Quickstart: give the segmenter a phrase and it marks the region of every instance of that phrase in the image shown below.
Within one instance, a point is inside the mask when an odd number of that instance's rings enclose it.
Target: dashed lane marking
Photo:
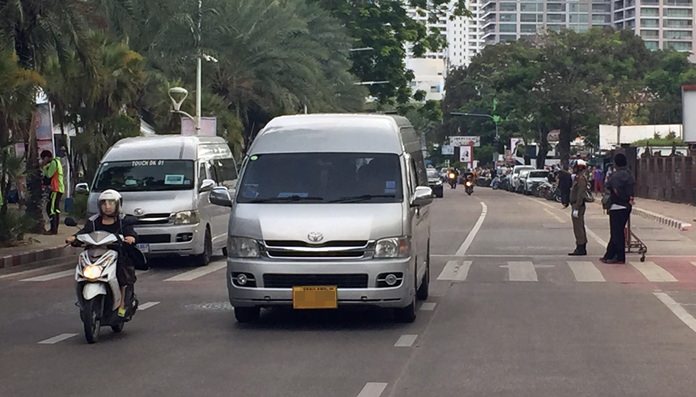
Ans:
[[[71,270],[67,270],[48,274],[20,280],[20,281],[25,282],[42,282],[49,281],[73,275],[77,272],[73,269],[69,269]]]
[[[73,337],[79,335],[76,333],[64,333],[48,339],[38,342],[40,344],[55,344]]]
[[[416,340],[418,336],[419,335],[402,335],[397,341],[394,346],[397,347],[412,347]]]
[[[186,281],[191,281],[209,274],[224,268],[228,265],[224,262],[211,263],[204,267],[185,272],[176,276],[174,276],[164,280],[165,281],[173,282]]]
[[[358,397],[380,397],[386,388],[388,384],[387,383],[373,382],[368,382],[357,396]]]

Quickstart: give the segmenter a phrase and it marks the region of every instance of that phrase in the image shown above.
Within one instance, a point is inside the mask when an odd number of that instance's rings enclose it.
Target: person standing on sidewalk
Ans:
[[[634,192],[635,180],[632,174],[627,170],[627,157],[622,153],[617,153],[614,159],[616,169],[609,178],[606,184],[606,188],[610,195],[609,217],[610,219],[610,240],[607,246],[606,252],[600,260],[601,262],[611,264],[625,264],[625,245],[626,241],[625,228],[631,213],[634,196]]]
[[[41,151],[41,162],[43,177],[49,180],[47,184],[50,186],[50,195],[47,204],[46,209],[50,222],[50,229],[46,234],[57,234],[60,221],[60,201],[64,192],[63,170],[61,162],[59,158],[53,156],[52,152],[48,150]]]
[[[572,207],[572,211],[571,216],[576,244],[575,250],[567,255],[574,256],[583,256],[587,255],[586,247],[587,241],[584,218],[586,207],[586,201],[588,185],[587,178],[585,174],[587,166],[584,160],[577,160],[574,167],[575,176],[569,199]]]

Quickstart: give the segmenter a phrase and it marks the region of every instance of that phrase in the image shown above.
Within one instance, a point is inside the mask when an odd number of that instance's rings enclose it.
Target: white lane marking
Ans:
[[[380,397],[386,388],[388,384],[386,383],[372,382],[368,382],[357,396],[358,397]]]
[[[639,263],[641,262],[630,262],[632,266],[641,272],[645,277],[648,281],[655,282],[677,282],[677,279],[671,274],[667,271],[661,267],[650,261]]]
[[[60,272],[52,273],[44,275],[20,280],[20,281],[25,282],[41,282],[53,280],[73,275],[77,272],[73,269],[62,271]]]
[[[526,261],[509,261],[508,264],[509,281],[538,281],[537,273],[534,266],[532,262]]]
[[[77,333],[64,333],[48,339],[38,342],[40,344],[55,344],[78,335]]]
[[[452,260],[454,261],[448,261],[446,265],[441,273],[436,280],[455,281],[464,281],[467,279],[468,273],[472,263],[471,261],[465,261],[461,262]]]
[[[397,341],[394,346],[397,347],[412,347],[416,340],[418,336],[419,335],[402,335]]]
[[[481,202],[482,210],[481,214],[479,218],[474,226],[456,253],[456,256],[464,256],[475,238],[483,223],[487,214],[487,205],[483,202]]]
[[[592,262],[586,261],[567,261],[568,264],[574,274],[576,281],[581,282],[605,282],[605,279],[599,270]]]
[[[667,294],[662,292],[655,292],[654,295],[664,304],[683,322],[693,331],[696,332],[696,319],[677,302]]]
[[[29,274],[38,273],[42,271],[51,271],[55,269],[61,268],[65,268],[67,266],[64,264],[57,264],[59,265],[54,265],[43,267],[36,268],[22,271],[0,275],[0,279],[3,279],[13,277],[20,277]],[[72,264],[72,269],[76,268]]]
[[[534,254],[470,254],[463,256],[466,258],[525,258],[567,258],[567,254],[538,254],[532,253]],[[682,258],[686,259],[693,258],[693,255],[659,255],[660,258]],[[455,255],[451,254],[431,254],[431,257],[455,258]],[[652,257],[658,257],[656,255]]]
[[[425,302],[423,303],[422,303],[419,310],[426,311],[434,311],[435,307],[436,307],[437,303],[433,302]]]
[[[226,267],[226,262],[218,262],[216,263],[211,263],[204,267],[185,272],[176,276],[163,280],[165,281],[191,281],[201,277],[219,270]]]
[[[556,214],[547,208],[544,208],[545,213],[546,212],[553,217],[560,223],[566,223],[566,221],[562,219]]]
[[[138,306],[138,310],[146,310],[150,308],[159,304],[161,302],[148,302]]]

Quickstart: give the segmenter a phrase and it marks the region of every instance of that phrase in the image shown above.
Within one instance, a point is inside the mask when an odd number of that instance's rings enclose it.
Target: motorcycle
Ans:
[[[474,185],[472,181],[468,180],[465,184],[465,190],[468,195],[470,195],[472,194],[474,189]]]
[[[448,173],[447,179],[451,189],[456,189],[457,182],[457,178],[455,173]]]
[[[123,329],[125,323],[131,320],[138,308],[138,300],[134,293],[132,285],[125,288],[126,316],[118,317],[118,310],[121,298],[121,292],[116,275],[118,258],[120,249],[123,244],[122,237],[105,231],[96,231],[86,234],[78,234],[72,245],[78,247],[84,247],[84,251],[79,255],[75,278],[76,282],[77,304],[80,309],[80,315],[83,325],[85,338],[90,345],[98,340],[101,326],[110,326],[113,332],[120,333]],[[69,217],[65,223],[69,226],[73,226],[77,223]]]

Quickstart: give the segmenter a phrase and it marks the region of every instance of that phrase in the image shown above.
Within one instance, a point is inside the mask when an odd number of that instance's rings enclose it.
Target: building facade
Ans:
[[[615,0],[613,4],[613,12],[614,24],[617,29],[630,29],[643,38],[648,49],[673,49],[679,51],[693,51],[696,46],[693,23],[694,18],[693,11],[693,0]]]

